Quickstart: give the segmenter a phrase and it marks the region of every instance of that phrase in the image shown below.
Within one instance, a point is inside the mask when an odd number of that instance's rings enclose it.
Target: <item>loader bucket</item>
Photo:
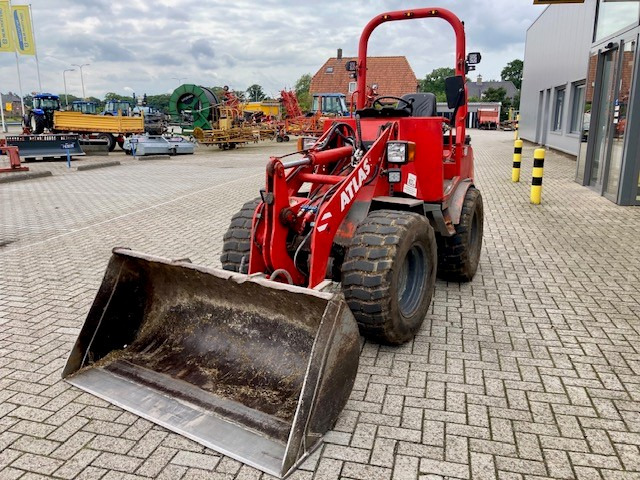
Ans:
[[[187,261],[172,261],[123,249],[115,249],[96,297],[62,374],[72,384],[217,451],[278,477],[284,477],[317,446],[323,434],[331,428],[349,397],[355,378],[359,356],[360,340],[357,325],[341,294],[334,294],[272,282],[263,278],[193,265]]]

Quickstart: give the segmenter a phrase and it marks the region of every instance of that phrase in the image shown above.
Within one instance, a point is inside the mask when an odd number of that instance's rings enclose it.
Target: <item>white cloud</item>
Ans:
[[[360,32],[369,19],[381,12],[406,8],[408,1],[386,0],[373,3],[365,0],[308,2],[288,0],[241,0],[233,1],[157,0],[153,2],[141,0],[31,0],[39,54],[43,89],[56,92],[62,91],[62,71],[72,63],[91,63],[84,69],[86,94],[101,97],[108,91],[156,94],[173,90],[177,85],[176,76],[187,82],[208,86],[225,85],[241,90],[254,83],[261,84],[267,93],[276,94],[281,88],[293,86],[297,78],[304,73],[315,73],[328,57],[335,56],[336,48],[343,48],[344,56],[356,56]],[[523,58],[526,29],[543,9],[532,5],[532,0],[440,0],[440,4],[456,13],[466,24],[468,50],[481,50],[484,59],[476,72],[487,79],[499,77],[502,67],[515,58]],[[414,20],[381,25],[373,34],[369,46],[369,55],[406,55],[419,78],[435,68],[452,65],[454,43],[450,27],[440,20]],[[17,90],[14,55],[0,53],[0,91]],[[24,93],[38,89],[35,64],[32,57],[20,57]],[[77,95],[81,93],[79,72],[67,72],[68,91]]]

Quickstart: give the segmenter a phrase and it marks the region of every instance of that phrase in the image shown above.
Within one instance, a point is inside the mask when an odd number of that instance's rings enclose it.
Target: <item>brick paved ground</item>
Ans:
[[[619,207],[572,182],[575,163],[553,153],[547,157],[542,207],[528,205],[528,185],[510,183],[511,133],[473,131],[479,185],[485,199],[485,237],[481,267],[473,282],[465,285],[437,283],[432,311],[417,338],[399,349],[365,343],[355,388],[346,409],[324,444],[292,478],[413,479],[543,479],[640,479],[640,250],[637,246],[640,209]],[[0,478],[166,478],[259,479],[264,475],[61,382],[59,374],[99,285],[112,246],[124,245],[158,255],[190,258],[195,262],[217,266],[221,239],[231,214],[260,188],[266,157],[291,146],[270,144],[231,152],[213,151],[208,155],[143,162],[126,161],[122,166],[83,172],[61,172],[49,178],[0,185],[0,249]],[[526,147],[522,178],[530,176],[532,151]]]

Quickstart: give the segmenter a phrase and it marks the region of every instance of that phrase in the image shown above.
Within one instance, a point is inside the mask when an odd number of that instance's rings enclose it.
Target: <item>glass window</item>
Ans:
[[[556,89],[555,96],[554,110],[553,119],[553,131],[562,131],[562,124],[564,104],[565,94],[565,87]]]
[[[326,73],[333,73],[334,69],[332,66],[326,68]]]
[[[584,102],[585,88],[585,84],[574,84],[573,89],[571,109],[571,116],[570,133],[581,133],[583,125],[583,117],[582,113]]]
[[[356,90],[357,82],[349,82],[348,91],[349,93],[353,93]]]
[[[628,26],[637,25],[640,19],[640,0],[600,0],[598,10],[595,40],[597,41],[607,37],[623,29]]]

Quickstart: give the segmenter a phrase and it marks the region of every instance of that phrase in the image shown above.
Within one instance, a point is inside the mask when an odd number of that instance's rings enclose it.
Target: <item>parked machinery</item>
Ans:
[[[25,115],[24,122],[24,127],[28,129],[34,134],[40,134],[46,130],[53,131],[53,122],[54,112],[60,110],[60,103],[59,96],[49,93],[42,93],[33,96],[33,106],[29,112]]]
[[[499,118],[500,113],[499,109],[483,108],[479,108],[477,112],[478,116],[478,125],[480,129],[497,130],[500,123]]]
[[[452,122],[437,114],[435,94],[409,93],[400,98],[377,97],[369,109],[361,96],[355,117],[326,122],[324,134],[303,146],[298,156],[270,157],[266,167],[266,184],[259,197],[243,206],[233,218],[224,239],[221,270],[155,257],[125,249],[115,249],[98,294],[62,374],[73,384],[272,475],[285,476],[313,450],[334,423],[349,397],[357,370],[361,333],[376,341],[396,345],[412,339],[428,313],[437,274],[451,281],[471,281],[479,263],[483,228],[483,202],[473,180],[473,152],[465,127],[467,108],[466,76],[469,65],[480,60],[478,55],[465,56],[464,26],[456,16],[442,8],[427,8],[379,14],[366,25],[360,40],[358,60],[347,64],[357,76],[359,91],[366,91],[367,45],[371,32],[383,22],[438,17],[452,25],[456,38],[455,75],[446,80],[447,103],[454,111]]]
[[[75,112],[79,112],[85,114],[97,114],[97,106],[95,102],[83,101],[73,101],[71,106],[71,110]]]
[[[184,84],[174,90],[169,103],[169,113],[173,121],[191,131],[196,128],[204,130],[213,130],[220,115],[216,106],[221,103],[214,92],[208,88],[191,84]]]
[[[129,116],[132,106],[128,101],[120,100],[109,100],[105,102],[105,107],[101,115],[110,116],[116,116],[118,115]]]

